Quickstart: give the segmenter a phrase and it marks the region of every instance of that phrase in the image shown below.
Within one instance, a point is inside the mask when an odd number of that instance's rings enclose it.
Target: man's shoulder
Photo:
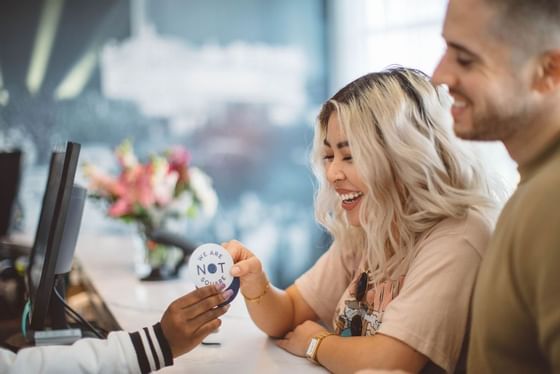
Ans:
[[[532,184],[539,186],[551,186],[558,187],[558,183],[560,182],[560,142],[553,155],[540,167],[532,181]],[[555,190],[560,196],[560,188],[556,188]]]
[[[529,256],[548,258],[551,252],[557,252],[560,244],[560,157],[556,157],[548,162],[529,180],[519,187],[505,207],[496,228],[497,232],[509,237],[508,241],[521,261]]]
[[[511,198],[518,204],[517,213],[532,219],[544,215],[560,211],[560,152],[559,156],[542,166],[540,170],[528,181],[520,186]]]
[[[534,172],[531,177],[520,184],[514,193],[507,205],[515,209],[517,215],[538,214],[549,209],[558,208],[560,203],[560,143],[551,154]]]

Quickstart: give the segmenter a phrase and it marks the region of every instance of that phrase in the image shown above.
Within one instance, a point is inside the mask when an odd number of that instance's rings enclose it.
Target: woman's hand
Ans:
[[[248,298],[258,297],[264,293],[268,284],[267,278],[262,269],[262,265],[259,259],[241,243],[235,240],[220,244],[230,253],[233,259],[234,265],[231,270],[231,275],[240,278],[240,285],[243,295]]]
[[[293,331],[287,333],[284,339],[277,340],[276,344],[280,347],[293,354],[299,356],[304,357],[312,337],[323,332],[327,332],[324,327],[317,323],[309,320],[308,320],[297,326]]]

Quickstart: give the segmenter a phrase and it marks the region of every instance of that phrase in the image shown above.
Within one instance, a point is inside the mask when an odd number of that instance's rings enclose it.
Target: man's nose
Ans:
[[[452,84],[452,75],[449,66],[447,52],[441,58],[432,75],[432,81],[434,85],[446,84],[449,88]]]

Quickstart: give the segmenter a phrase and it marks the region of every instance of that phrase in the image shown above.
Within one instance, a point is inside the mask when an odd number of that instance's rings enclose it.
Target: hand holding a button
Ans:
[[[263,269],[261,261],[249,250],[241,243],[235,240],[232,240],[221,244],[230,254],[233,259],[234,265],[231,269],[231,274],[235,277],[239,277],[243,293],[246,297],[248,299],[262,295],[264,290],[268,287],[268,281]]]
[[[164,313],[161,320],[161,327],[171,349],[173,357],[177,357],[191,350],[200,344],[204,338],[217,329],[221,324],[219,317],[223,315],[228,309],[230,305],[220,306],[233,295],[233,291],[229,290],[224,291],[224,287],[220,285],[212,285],[197,289],[177,299],[170,304]]]

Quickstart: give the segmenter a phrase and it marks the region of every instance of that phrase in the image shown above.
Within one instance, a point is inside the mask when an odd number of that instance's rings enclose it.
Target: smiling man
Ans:
[[[446,84],[455,101],[452,110],[455,132],[460,138],[476,140],[501,140],[517,164],[521,179],[518,188],[503,209],[478,277],[473,304],[471,339],[469,349],[468,370],[473,373],[560,372],[560,222],[560,0],[450,0],[443,28],[447,49],[434,73],[433,79],[436,84]]]

